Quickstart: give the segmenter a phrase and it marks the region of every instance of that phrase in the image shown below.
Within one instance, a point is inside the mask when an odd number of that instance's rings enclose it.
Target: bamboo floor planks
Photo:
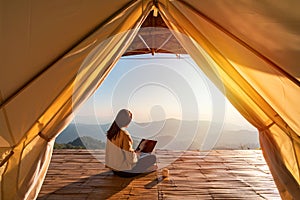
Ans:
[[[158,166],[163,166],[169,169],[170,176],[167,178],[162,178],[162,170],[145,175],[132,178],[125,178],[117,177],[100,162],[97,158],[103,160],[104,156],[104,150],[95,150],[91,153],[87,150],[55,150],[44,182],[38,197],[39,200],[66,200],[70,199],[74,200],[113,199],[128,199],[132,200],[139,199],[186,199],[184,200],[194,199],[280,199],[278,192],[271,175],[260,150],[214,150],[209,152],[189,151],[181,152],[177,151],[157,150],[156,154],[158,157]]]

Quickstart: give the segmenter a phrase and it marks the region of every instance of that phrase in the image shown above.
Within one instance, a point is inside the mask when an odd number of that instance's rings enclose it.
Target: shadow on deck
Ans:
[[[170,176],[164,179],[161,175],[161,170],[146,175],[133,178],[122,178],[116,176],[103,165],[98,159],[103,160],[104,156],[104,151],[100,150],[96,150],[91,153],[87,150],[54,150],[53,157],[46,178],[38,197],[39,200],[46,199],[61,199],[65,200],[70,199],[161,199],[257,199],[280,199],[278,192],[271,175],[260,150],[214,150],[205,155],[197,151],[187,151],[183,152],[169,151],[156,151],[158,158],[158,164],[168,168],[170,172]]]

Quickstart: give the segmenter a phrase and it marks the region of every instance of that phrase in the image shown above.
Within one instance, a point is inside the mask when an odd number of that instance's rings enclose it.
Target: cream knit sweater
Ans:
[[[131,170],[135,165],[138,159],[137,155],[132,147],[133,141],[130,135],[126,130],[122,129],[121,128],[120,132],[116,138],[111,141],[107,139],[106,147],[105,162],[106,166],[114,170],[118,171]]]

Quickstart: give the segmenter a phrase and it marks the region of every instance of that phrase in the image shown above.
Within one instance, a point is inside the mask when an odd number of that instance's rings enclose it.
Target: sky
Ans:
[[[112,70],[96,92],[76,113],[75,121],[81,123],[98,123],[102,124],[112,122],[118,111],[123,108],[129,109],[133,114],[133,120],[137,122],[142,122],[157,121],[172,118],[184,120],[200,120],[213,121],[236,124],[240,126],[244,129],[254,130],[254,128],[248,123],[204,74],[188,55],[180,55],[180,57],[173,54],[155,54],[154,56],[146,54],[134,56],[122,57]]]

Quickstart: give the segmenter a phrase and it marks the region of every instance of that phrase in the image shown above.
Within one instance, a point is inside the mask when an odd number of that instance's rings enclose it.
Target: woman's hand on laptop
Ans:
[[[135,149],[135,153],[139,153],[140,155],[141,151],[140,149],[136,150]]]
[[[135,152],[138,158],[140,158],[141,152],[140,150],[135,150]]]

